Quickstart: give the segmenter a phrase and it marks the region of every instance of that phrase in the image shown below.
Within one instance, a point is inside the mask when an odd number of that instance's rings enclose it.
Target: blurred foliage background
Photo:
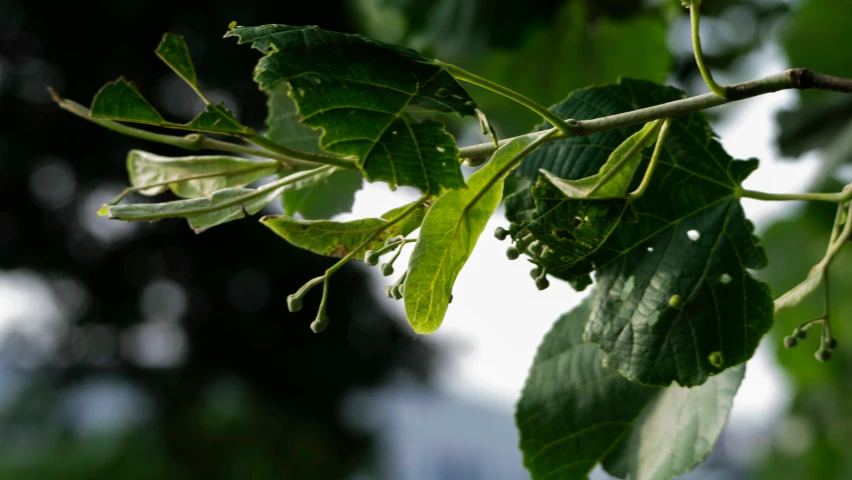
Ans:
[[[54,106],[44,87],[48,85],[85,104],[103,83],[125,74],[164,112],[188,119],[197,106],[186,89],[152,53],[163,31],[185,35],[204,86],[213,98],[225,100],[245,124],[262,127],[266,100],[250,79],[257,55],[220,38],[231,19],[245,25],[268,23],[313,24],[332,30],[355,32],[418,49],[524,93],[543,104],[555,103],[574,89],[627,76],[675,84],[691,94],[706,92],[692,60],[687,13],[676,0],[536,0],[364,0],[301,2],[227,1],[69,2],[0,0],[0,303],[0,388],[0,478],[68,479],[195,478],[348,478],[378,456],[369,436],[346,425],[339,408],[350,391],[403,378],[427,385],[438,354],[428,341],[416,341],[403,322],[393,320],[371,296],[361,294],[367,278],[360,268],[345,269],[334,281],[333,326],[320,336],[309,333],[310,313],[287,314],[284,297],[329,264],[323,259],[296,251],[253,221],[234,222],[197,237],[180,221],[140,225],[109,222],[94,216],[95,209],[124,185],[124,157],[130,148],[152,148],[69,116]],[[742,478],[852,478],[852,354],[852,329],[843,323],[852,316],[852,254],[844,252],[832,269],[834,327],[840,346],[830,364],[819,364],[811,357],[819,341],[814,334],[797,348],[776,353],[794,388],[794,402],[772,431],[770,445],[737,474]],[[852,3],[827,0],[707,0],[703,6],[702,37],[709,65],[721,81],[746,80],[742,73],[774,47],[794,65],[852,78],[852,55],[846,48]],[[852,99],[808,91],[797,106],[779,114],[778,153],[788,159],[816,154],[822,165],[809,190],[829,191],[852,179]],[[772,225],[758,225],[771,263],[761,274],[778,294],[797,284],[823,253],[834,212],[830,205],[796,206]],[[533,114],[473,86],[470,90],[503,137],[523,133],[538,121]],[[771,335],[778,344],[799,322],[822,312],[819,295],[779,316]],[[472,124],[451,124],[461,142],[474,137]],[[158,154],[183,154],[158,145]]]

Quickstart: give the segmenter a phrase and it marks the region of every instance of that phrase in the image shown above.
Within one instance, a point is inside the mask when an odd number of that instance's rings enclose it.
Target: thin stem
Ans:
[[[637,124],[643,124],[656,120],[676,117],[757,96],[789,89],[817,89],[852,94],[852,79],[846,79],[820,74],[807,69],[799,68],[789,70],[760,79],[733,85],[727,86],[727,99],[711,93],[683,99],[619,114],[588,120],[571,120],[572,134],[559,134],[551,136],[548,140],[556,140],[569,137],[584,136],[600,132]],[[460,156],[464,158],[480,157],[492,154],[498,148],[491,142],[459,148]],[[501,146],[518,137],[499,140]],[[542,132],[534,132],[523,136],[539,136]]]
[[[828,269],[827,268],[822,271],[823,289],[823,296],[824,306],[823,319],[824,317],[821,339],[821,348],[825,348],[825,342],[831,338],[830,323],[830,289]]]
[[[645,132],[639,139],[619,160],[611,169],[606,172],[586,194],[587,197],[590,197],[604,185],[611,180],[630,159],[639,152],[644,149],[646,140],[653,134],[656,133],[661,121],[656,121],[654,127]]]
[[[699,29],[700,19],[700,8],[701,0],[692,0],[690,8],[690,15],[692,35],[692,41],[695,58],[700,72],[705,82],[713,93],[723,98],[727,98],[727,88],[719,85],[713,78],[711,73],[705,63],[700,41]]]
[[[284,156],[295,158],[301,160],[318,164],[330,165],[350,169],[357,169],[356,161],[352,158],[348,157],[342,157],[294,150],[279,144],[256,132],[250,129],[248,134],[237,135],[248,141],[267,150],[277,153]]]
[[[626,197],[631,201],[637,199],[643,195],[649,186],[652,175],[661,154],[663,147],[664,140],[671,124],[671,119],[665,119],[660,129],[656,143],[648,166],[641,182],[638,188]]]
[[[87,120],[113,131],[133,137],[195,151],[203,149],[210,149],[252,155],[279,160],[287,166],[293,169],[300,167],[313,166],[320,164],[329,165],[352,169],[357,168],[355,161],[350,158],[306,152],[291,149],[276,143],[250,129],[241,133],[222,133],[238,137],[263,148],[263,150],[213,139],[197,133],[190,134],[183,137],[156,133],[131,127],[114,121],[91,117],[89,109],[79,103],[60,97],[54,90],[50,89],[53,98],[61,108]]]
[[[571,125],[549,110],[531,99],[519,93],[453,65],[442,62],[436,60],[436,63],[451,73],[457,79],[482,87],[512,100],[526,107],[539,115],[546,120],[563,133],[567,135],[574,133],[574,129]]]
[[[826,269],[828,268],[840,250],[846,243],[852,233],[852,203],[850,203],[847,213],[846,221],[842,230],[835,240],[831,245],[828,250],[823,261]]]
[[[739,195],[745,198],[749,198],[767,201],[794,201],[798,200],[811,201],[824,201],[836,203],[841,203],[849,200],[850,192],[822,193],[781,194],[769,193],[750,190],[742,189]]]

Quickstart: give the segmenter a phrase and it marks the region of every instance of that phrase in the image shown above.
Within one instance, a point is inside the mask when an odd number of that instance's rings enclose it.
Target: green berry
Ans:
[[[374,251],[370,250],[365,253],[365,255],[364,260],[366,264],[370,266],[374,266],[378,264],[380,256]]]
[[[518,249],[514,246],[510,246],[506,251],[506,255],[509,260],[515,260],[519,258],[520,253]]]
[[[836,338],[832,337],[826,341],[826,348],[830,350],[835,350],[837,347],[837,342]]]
[[[530,272],[530,274],[531,278],[536,279],[541,276],[543,270],[541,266],[535,266]]]
[[[519,225],[512,223],[509,227],[509,234],[513,236],[517,234],[518,233],[520,229]]]
[[[827,362],[831,357],[831,353],[828,349],[820,348],[815,354],[815,358],[821,362]]]
[[[390,276],[394,273],[394,269],[392,265],[388,263],[383,263],[380,268],[382,275],[386,276]]]
[[[547,289],[549,286],[549,282],[546,277],[538,277],[540,278],[536,278],[535,283],[535,284],[539,291]]]
[[[793,335],[799,339],[803,340],[807,338],[807,333],[805,330],[797,328],[794,332]]]
[[[796,337],[794,336],[785,336],[783,341],[784,345],[784,347],[790,349],[790,348],[794,348],[797,344],[798,342]]]
[[[497,227],[494,233],[494,235],[497,239],[501,241],[505,240],[509,233],[507,230],[502,227]]]
[[[296,296],[296,294],[292,294],[287,297],[287,303],[289,312],[296,312],[302,309],[303,304],[301,297]]]

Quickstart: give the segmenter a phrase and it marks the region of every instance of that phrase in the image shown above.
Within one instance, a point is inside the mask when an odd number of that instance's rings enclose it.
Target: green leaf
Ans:
[[[315,177],[316,181],[306,188],[292,189],[285,192],[281,198],[285,215],[293,216],[297,213],[308,219],[316,219],[329,218],[339,213],[350,212],[354,203],[356,193],[362,186],[362,175],[357,170],[340,169],[327,176]],[[281,85],[266,92],[268,97],[267,137],[279,144],[302,151],[320,153],[319,142],[320,133],[302,125],[293,100],[288,95],[286,85]]]
[[[325,174],[331,167],[321,167],[314,170],[301,172],[267,184],[257,189],[237,188],[228,188],[217,191],[206,197],[151,204],[106,205],[106,213],[110,218],[129,221],[140,220],[152,221],[165,218],[184,217],[196,233],[200,233],[209,228],[256,213],[289,188],[298,188],[299,182],[309,180],[312,176]]]
[[[373,240],[370,245],[355,255],[354,259],[362,261],[365,251],[375,249],[384,244],[385,240],[396,235],[406,236],[419,227],[423,219],[425,208],[421,207],[398,223],[384,230],[387,220],[398,214],[410,205],[406,205],[387,212],[380,218],[370,218],[344,222],[338,222],[326,220],[299,220],[283,215],[262,217],[261,222],[287,241],[296,246],[321,255],[340,258],[344,257],[378,231],[383,232]]]
[[[425,193],[438,194],[442,188],[456,189],[464,186],[454,139],[445,131],[442,123],[431,120],[416,123],[407,113],[416,108],[461,115],[474,115],[476,106],[465,91],[446,70],[413,51],[354,35],[327,31],[314,27],[299,27],[283,25],[268,25],[259,27],[237,27],[225,36],[238,36],[240,44],[250,43],[265,54],[255,69],[255,79],[263,90],[271,90],[285,82],[289,85],[303,124],[324,130],[319,142],[322,149],[330,153],[357,157],[359,166],[368,180],[385,180],[392,186],[403,185],[415,186]]]
[[[189,50],[185,41],[182,36],[171,33],[165,33],[156,51],[157,56],[160,58],[183,79],[192,86],[197,86],[197,79],[196,74]]]
[[[591,312],[591,298],[557,321],[540,346],[517,407],[516,416],[524,462],[533,479],[556,478],[563,480],[584,479],[597,463],[602,463],[611,474],[635,480],[660,480],[673,478],[693,468],[707,457],[721,433],[745,370],[744,366],[738,366],[710,379],[701,387],[689,388],[672,386],[665,388],[644,386],[627,380],[616,371],[603,365],[604,355],[596,346],[582,342],[584,325]]]
[[[753,278],[747,270],[763,268],[766,258],[739,203],[740,182],[757,167],[757,160],[736,161],[724,151],[701,113],[676,118],[666,138],[659,164],[645,194],[627,207],[620,201],[594,201],[590,207],[578,202],[592,202],[523,191],[514,195],[532,195],[537,210],[529,210],[529,200],[507,201],[507,207],[524,206],[521,210],[506,213],[547,247],[539,262],[556,276],[583,286],[593,270],[599,285],[595,306],[586,330],[587,340],[601,345],[611,365],[627,378],[647,384],[665,386],[674,381],[685,386],[700,385],[711,375],[748,360],[773,321],[773,307],[768,285]],[[517,174],[533,180],[543,168],[565,179],[580,179],[598,172],[612,151],[640,128],[635,126],[548,143],[524,160]],[[619,84],[576,91],[552,109],[563,118],[589,119],[643,108],[684,97],[680,91],[642,81],[624,80]],[[578,220],[577,210],[584,208],[598,209]],[[601,233],[597,243],[592,232]],[[632,187],[641,180],[637,174]]]
[[[130,150],[127,159],[127,167],[131,184],[135,187],[142,187],[148,185],[157,185],[139,190],[142,195],[156,195],[170,189],[179,197],[188,198],[207,196],[218,190],[233,187],[242,187],[267,176],[275,174],[282,165],[274,160],[252,160],[238,157],[216,156],[165,157],[139,150]]]
[[[139,123],[177,129],[214,133],[245,133],[249,130],[240,124],[232,113],[222,104],[209,104],[203,112],[190,122],[186,124],[173,123],[165,120],[160,114],[141,94],[134,84],[121,77],[114,82],[109,82],[96,94],[91,107],[91,117],[118,121]]]
[[[437,199],[425,217],[417,243],[410,259],[405,285],[404,301],[407,318],[413,329],[418,333],[432,333],[441,325],[448,306],[455,280],[468,258],[487,223],[499,204],[502,197],[504,179],[533,142],[527,137],[519,137],[504,145],[496,151],[489,162],[469,178],[467,189],[449,191]]]
[[[568,198],[610,198],[624,197],[635,173],[642,159],[641,150],[654,145],[656,139],[654,135],[660,126],[660,122],[651,122],[620,144],[609,156],[607,160],[596,174],[576,180],[568,180],[560,178],[546,170],[542,169],[542,176]],[[617,172],[593,193],[593,189],[617,166]],[[640,144],[639,150],[634,149]]]

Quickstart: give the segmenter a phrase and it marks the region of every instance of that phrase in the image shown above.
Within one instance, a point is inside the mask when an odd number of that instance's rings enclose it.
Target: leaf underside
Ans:
[[[438,194],[442,189],[455,189],[464,187],[455,141],[440,122],[432,120],[414,122],[407,113],[413,109],[475,116],[476,105],[466,92],[446,70],[413,51],[355,35],[326,31],[318,28],[281,25],[267,25],[259,27],[238,27],[225,35],[238,37],[240,44],[250,43],[265,55],[255,68],[255,79],[262,90],[273,90],[286,81],[305,125],[323,130],[320,145],[325,152],[356,157],[358,165],[368,180],[385,180],[392,186],[407,185],[414,186],[427,193]]]
[[[516,410],[516,418],[525,465],[534,479],[584,480],[597,463],[601,463],[611,475],[636,480],[661,480],[673,478],[691,469],[706,458],[721,433],[745,370],[743,365],[728,370],[698,387],[686,388],[673,385],[665,388],[645,386],[627,380],[616,371],[602,365],[604,355],[597,346],[581,342],[584,325],[591,312],[591,298],[557,321],[540,346]]]
[[[406,205],[387,212],[380,218],[369,218],[343,222],[324,220],[299,220],[284,215],[268,216],[261,219],[262,223],[293,245],[321,255],[340,258],[347,255],[378,231],[382,231],[370,244],[351,257],[356,260],[362,260],[367,250],[375,249],[384,244],[385,240],[396,235],[406,236],[419,227],[425,214],[424,206],[415,210],[401,221],[388,228],[382,228],[388,220],[410,206]]]
[[[587,340],[601,345],[612,367],[631,380],[664,387],[674,380],[685,386],[701,385],[708,377],[749,359],[772,323],[773,307],[768,285],[753,278],[747,270],[763,268],[767,261],[738,200],[737,191],[741,181],[757,167],[757,160],[737,161],[724,152],[700,112],[675,118],[665,141],[660,161],[645,194],[629,206],[619,200],[596,201],[569,199],[555,189],[532,188],[507,198],[507,216],[548,247],[538,260],[550,273],[582,287],[588,284],[588,275],[595,270],[598,286],[593,311],[584,333]],[[517,170],[519,176],[536,181],[542,168],[563,179],[579,179],[596,174],[612,151],[640,128],[635,126],[551,142],[529,156]],[[625,112],[682,98],[681,91],[643,81],[622,80],[619,84],[578,90],[552,109],[563,118],[588,119]],[[647,166],[647,151],[641,168]],[[634,188],[641,176],[632,179]]]

